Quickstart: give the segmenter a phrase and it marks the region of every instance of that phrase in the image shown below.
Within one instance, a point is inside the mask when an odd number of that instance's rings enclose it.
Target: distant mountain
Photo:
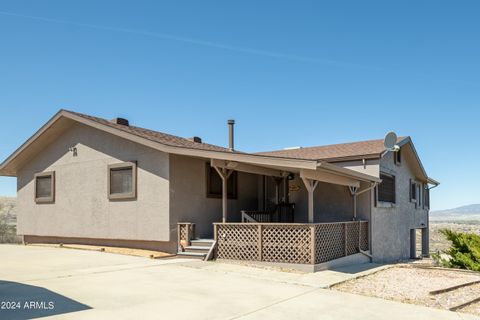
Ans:
[[[434,211],[430,212],[430,218],[433,220],[480,220],[480,204],[470,204],[472,205],[467,205],[455,208],[443,210]]]

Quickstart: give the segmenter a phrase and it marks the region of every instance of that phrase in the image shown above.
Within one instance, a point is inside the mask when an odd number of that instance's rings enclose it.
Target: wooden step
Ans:
[[[212,246],[187,246],[189,247],[185,247],[185,252],[192,252],[203,253],[207,254],[211,247]]]
[[[191,240],[191,246],[200,246],[211,247],[214,241],[213,239],[193,239],[195,240]]]

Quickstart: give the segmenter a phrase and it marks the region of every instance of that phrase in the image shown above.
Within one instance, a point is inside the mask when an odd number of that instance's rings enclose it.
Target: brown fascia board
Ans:
[[[0,176],[16,176],[16,171],[8,170],[7,167],[11,162],[13,160],[32,143],[36,140],[61,117],[64,110],[62,109],[53,116],[38,130],[28,139],[0,164]]]
[[[344,157],[330,158],[319,159],[319,161],[322,161],[330,163],[334,163],[350,161],[354,161],[366,159],[365,160],[379,159],[381,158],[381,154],[377,153],[372,153],[374,154],[357,155]]]
[[[163,152],[183,155],[234,161],[241,161],[246,163],[270,165],[306,169],[316,169],[317,161],[313,160],[296,159],[252,154],[237,152],[209,150],[194,149],[186,147],[169,145],[112,127],[100,123],[93,120],[87,119],[62,109],[58,112],[44,125],[33,135],[15,151],[0,165],[0,175],[7,176],[16,176],[16,168],[9,168],[9,164],[20,154],[33,143],[49,128],[62,117],[64,117],[126,139],[152,148]]]

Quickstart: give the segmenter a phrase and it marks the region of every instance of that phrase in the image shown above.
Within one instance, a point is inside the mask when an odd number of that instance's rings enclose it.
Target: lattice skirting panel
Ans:
[[[245,260],[250,260],[255,261],[259,260],[259,227],[255,224],[217,224],[217,257],[222,259]]]
[[[262,255],[263,261],[272,262],[296,263],[303,264],[308,264],[312,263],[312,247],[311,227],[307,225],[262,225]]]
[[[184,224],[180,224],[178,225],[179,231],[179,239],[182,240],[187,240],[187,226],[189,226]]]
[[[315,225],[315,263],[320,263],[336,259],[345,256],[345,224],[341,223],[330,223],[328,224],[319,224]]]
[[[368,221],[353,221],[349,222],[308,224],[247,223],[215,223],[215,234],[217,242],[217,258],[224,259],[303,264],[318,264],[357,253],[361,250],[368,250]]]
[[[359,234],[360,240],[360,249],[365,251],[369,250],[369,231],[368,222],[366,221],[361,221],[360,224],[360,236]]]

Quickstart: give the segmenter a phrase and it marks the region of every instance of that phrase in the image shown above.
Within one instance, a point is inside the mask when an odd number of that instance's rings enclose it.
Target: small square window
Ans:
[[[35,174],[34,179],[35,177],[34,193],[35,203],[54,203],[55,199],[55,172],[45,172],[43,173],[39,173]]]
[[[108,166],[108,196],[110,200],[130,200],[136,198],[136,179],[137,173],[136,164],[132,162],[126,162],[124,163],[114,164]]]

